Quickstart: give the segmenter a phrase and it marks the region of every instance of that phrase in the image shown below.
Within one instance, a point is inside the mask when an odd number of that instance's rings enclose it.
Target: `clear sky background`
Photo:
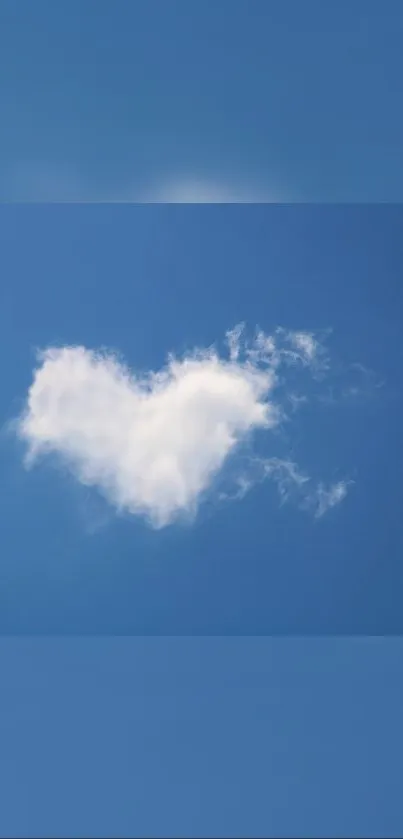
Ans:
[[[0,832],[2,836],[147,837],[167,836],[400,837],[403,829],[402,774],[402,641],[398,639],[277,639],[235,638],[3,639],[0,643],[1,690],[0,703],[0,777],[1,789]]]
[[[0,425],[0,676],[0,836],[402,836],[402,640],[402,627],[401,440],[402,210],[397,206],[347,207],[12,207],[0,206]],[[47,0],[2,0],[0,11],[0,201],[400,201],[403,195],[402,6],[398,0],[325,3],[320,0],[189,2],[76,0],[63,4]],[[23,449],[7,424],[21,412],[32,380],[36,347],[76,345],[116,348],[134,371],[160,368],[170,350],[180,354],[219,341],[240,321],[269,333],[279,324],[290,329],[323,330],[331,364],[324,379],[288,369],[289,395],[302,393],[307,399],[274,434],[257,434],[256,451],[264,457],[292,458],[313,483],[347,481],[348,495],[318,520],[300,508],[297,495],[281,506],[276,482],[260,481],[239,501],[220,503],[212,492],[193,523],[154,530],[140,517],[116,517],[113,507],[46,459],[29,473],[22,466]]]
[[[402,632],[401,435],[402,211],[400,207],[219,206],[42,206],[1,207],[1,420],[1,589],[0,630],[4,633],[119,634],[394,634]],[[313,482],[350,481],[346,498],[319,519],[300,509],[297,497],[282,505],[273,481],[258,482],[243,499],[219,504],[216,493],[209,494],[193,524],[174,524],[155,531],[140,516],[117,517],[112,507],[46,458],[27,473],[22,464],[24,449],[6,425],[23,410],[36,363],[35,350],[53,345],[116,348],[134,371],[160,369],[170,351],[179,353],[221,342],[225,333],[241,320],[270,332],[278,323],[290,329],[328,329],[330,368],[324,379],[316,381],[302,371],[290,371],[292,386],[308,399],[275,432],[258,431],[252,440],[253,450],[268,457],[292,458]]]
[[[190,200],[256,198],[317,201],[391,201],[403,198],[403,120],[401,102],[403,12],[400,0],[360,0],[326,3],[319,0],[219,0],[213,4],[183,0],[91,0],[56,3],[51,0],[2,0],[0,12],[0,197],[4,199],[104,200],[109,198],[135,200]]]

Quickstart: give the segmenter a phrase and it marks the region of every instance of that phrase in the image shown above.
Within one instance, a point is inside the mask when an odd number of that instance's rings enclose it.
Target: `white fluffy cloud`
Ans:
[[[162,371],[139,375],[129,370],[113,353],[95,352],[80,346],[49,348],[40,354],[24,411],[18,422],[18,434],[27,443],[27,463],[32,464],[38,457],[49,453],[58,455],[82,483],[97,488],[117,510],[145,516],[155,528],[165,526],[182,514],[192,515],[224,464],[257,429],[269,431],[283,421],[284,413],[276,397],[280,368],[292,364],[315,365],[322,349],[312,333],[278,331],[271,337],[259,331],[251,344],[245,343],[241,326],[226,334],[227,349],[223,355],[214,348],[199,350],[181,359],[170,357]],[[283,500],[295,488],[318,516],[345,496],[346,484],[341,483],[329,488],[310,489],[310,480],[300,474],[296,466],[288,461],[253,456],[253,468],[236,477],[241,496],[256,482],[267,475],[276,481]]]

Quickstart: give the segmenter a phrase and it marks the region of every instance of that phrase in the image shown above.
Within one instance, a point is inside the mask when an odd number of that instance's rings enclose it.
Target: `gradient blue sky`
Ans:
[[[0,777],[1,791],[0,830],[1,836],[88,837],[94,836],[285,837],[400,837],[403,829],[403,803],[401,793],[403,734],[401,712],[403,697],[402,640],[373,638],[345,639],[189,638],[107,639],[3,639],[0,643],[1,690],[0,701]]]
[[[0,450],[2,475],[0,553],[1,557],[0,628],[1,633],[122,634],[393,634],[402,632],[401,433],[402,209],[398,207],[220,206],[41,206],[1,207],[1,418],[4,430]],[[260,440],[268,455],[293,458],[315,481],[354,480],[344,501],[317,521],[291,503],[280,506],[276,487],[267,481],[254,487],[243,500],[219,505],[211,501],[203,505],[194,525],[174,525],[155,532],[139,517],[116,518],[111,507],[46,461],[27,473],[22,466],[22,447],[6,429],[7,422],[21,412],[32,379],[36,348],[55,344],[116,347],[135,370],[161,367],[167,354],[219,342],[240,319],[269,331],[278,323],[293,329],[333,328],[327,340],[332,367],[323,382],[303,381],[308,401],[279,432]]]
[[[219,0],[215,3],[155,0],[71,0],[67,4],[48,0],[2,0],[0,12],[0,95],[1,101],[0,198],[7,199],[69,200],[138,199],[171,195],[181,180],[200,181],[188,189],[194,198],[215,193],[292,200],[361,201],[400,200],[403,196],[403,120],[401,102],[403,12],[400,0],[360,0],[326,3],[319,0]]]

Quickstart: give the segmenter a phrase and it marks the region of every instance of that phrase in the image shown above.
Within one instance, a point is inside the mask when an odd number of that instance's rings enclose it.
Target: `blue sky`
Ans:
[[[153,200],[260,199],[322,201],[399,201],[403,194],[401,82],[403,64],[401,45],[403,16],[400,0],[346,0],[336,3],[292,0],[221,0],[215,3],[151,0],[92,0],[55,3],[50,0],[2,0],[0,15],[0,89],[2,130],[0,144],[0,197],[4,199],[55,200]]]
[[[401,596],[403,580],[400,516],[401,450],[401,207],[219,206],[10,206],[1,208],[2,339],[1,368],[1,575],[0,631],[4,634],[147,634],[156,635],[399,634],[402,629]],[[159,389],[154,381],[143,406],[120,366],[96,365],[90,353],[101,348],[116,349],[135,377],[163,367],[170,352],[177,354],[176,380],[171,368]],[[230,362],[224,334],[243,320],[250,356]],[[315,334],[318,349],[313,360],[293,352],[290,336]],[[265,362],[252,339],[257,324],[278,346]],[[52,449],[26,471],[22,461],[29,447]],[[206,348],[216,345],[216,357],[192,358],[193,347]],[[37,360],[36,351],[59,347],[58,357]],[[345,497],[334,497],[336,487],[345,487]],[[24,428],[9,423],[25,417]]]
[[[234,638],[3,639],[0,643],[0,664],[2,673],[0,778],[2,793],[0,829],[3,836],[200,836],[401,837],[403,822],[402,786],[402,639],[282,639]]]

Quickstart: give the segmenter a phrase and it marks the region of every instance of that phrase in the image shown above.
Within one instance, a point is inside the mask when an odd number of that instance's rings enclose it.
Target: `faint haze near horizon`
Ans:
[[[399,0],[361,0],[324,3],[319,0],[219,0],[211,6],[201,2],[150,0],[92,0],[55,3],[51,0],[2,0],[0,7],[0,201],[223,203],[228,202],[346,202],[401,201],[403,196],[403,117],[401,101],[403,10]]]
[[[256,175],[247,177],[238,173],[229,174],[217,167],[208,171],[199,167],[188,168],[184,170],[178,167],[152,174],[148,177],[138,178],[130,176],[113,185],[102,185],[87,178],[74,167],[31,163],[15,168],[0,185],[0,190],[7,195],[10,202],[53,202],[106,203],[111,202],[152,204],[157,203],[270,203],[296,202],[304,199],[297,191],[286,187],[278,178]]]

